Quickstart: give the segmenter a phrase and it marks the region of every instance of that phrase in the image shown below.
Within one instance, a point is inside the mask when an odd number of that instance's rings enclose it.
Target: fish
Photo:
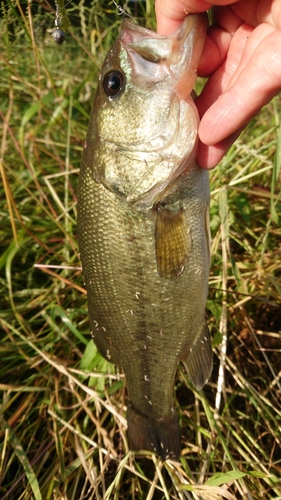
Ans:
[[[78,192],[78,242],[87,296],[91,334],[101,355],[110,362],[119,366],[125,374],[127,390],[127,431],[130,451],[155,452],[162,460],[178,460],[181,452],[181,433],[174,401],[174,385],[178,364],[182,362],[194,387],[199,391],[209,379],[212,369],[212,346],[205,313],[210,263],[209,192],[208,172],[200,168],[197,162],[199,116],[191,93],[197,76],[197,67],[203,50],[208,21],[204,14],[189,15],[172,35],[161,36],[127,19],[123,21],[118,38],[106,57],[100,73],[82,156]]]

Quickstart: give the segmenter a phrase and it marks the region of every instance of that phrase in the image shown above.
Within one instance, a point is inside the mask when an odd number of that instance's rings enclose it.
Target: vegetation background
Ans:
[[[76,194],[80,159],[87,128],[94,90],[103,59],[116,37],[122,17],[111,1],[71,1],[64,10],[61,1],[59,13],[63,29],[68,30],[64,45],[56,45],[50,34],[55,26],[55,6],[46,0],[30,1],[6,0],[1,2],[0,36],[0,171],[2,179],[0,187],[0,390],[0,495],[2,499],[71,500],[94,499],[281,499],[281,408],[280,353],[281,229],[280,171],[281,153],[280,96],[270,103],[250,125],[216,169],[211,172],[211,223],[213,255],[208,306],[209,323],[214,339],[215,365],[211,380],[200,394],[193,390],[180,366],[175,383],[176,403],[183,431],[181,462],[163,464],[153,455],[142,457],[129,453],[126,438],[126,393],[123,375],[100,357],[90,339],[85,295],[76,238]],[[143,26],[155,29],[154,4],[149,0],[145,2],[129,2],[126,8]]]

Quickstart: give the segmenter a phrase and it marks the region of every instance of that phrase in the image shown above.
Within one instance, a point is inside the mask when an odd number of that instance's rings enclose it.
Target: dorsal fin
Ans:
[[[181,208],[176,212],[172,212],[165,208],[158,207],[157,212],[155,232],[155,241],[156,253],[157,269],[160,277],[169,278],[179,276],[183,271],[187,254],[191,246],[191,242],[186,221],[185,211]]]

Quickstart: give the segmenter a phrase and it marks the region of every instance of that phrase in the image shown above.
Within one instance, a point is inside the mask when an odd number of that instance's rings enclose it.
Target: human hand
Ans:
[[[158,32],[162,34],[171,34],[183,20],[187,13],[204,12],[212,6],[212,23],[208,30],[206,43],[198,70],[198,74],[209,78],[200,96],[195,100],[201,120],[198,131],[199,137],[198,163],[202,168],[209,169],[217,165],[228,149],[248,123],[281,89],[281,0],[275,0],[161,0],[157,0],[155,4]]]

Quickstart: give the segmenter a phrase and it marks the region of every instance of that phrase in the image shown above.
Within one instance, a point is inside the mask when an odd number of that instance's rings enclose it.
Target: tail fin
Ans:
[[[131,406],[129,406],[127,412],[128,430],[129,446],[132,451],[151,451],[156,453],[164,461],[168,459],[179,460],[181,449],[180,442],[181,434],[177,416],[175,415],[156,420],[150,419],[140,413]]]

